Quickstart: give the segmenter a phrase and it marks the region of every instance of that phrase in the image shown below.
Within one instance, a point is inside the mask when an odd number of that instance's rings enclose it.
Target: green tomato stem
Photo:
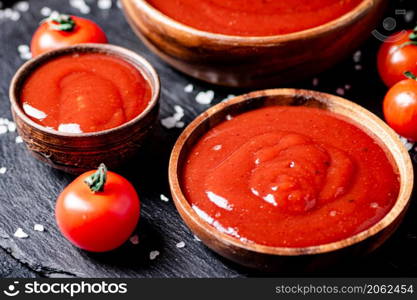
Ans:
[[[101,163],[97,171],[93,174],[85,179],[84,181],[88,186],[93,193],[101,192],[104,191],[104,187],[106,183],[107,177],[107,169],[105,165],[106,164]]]

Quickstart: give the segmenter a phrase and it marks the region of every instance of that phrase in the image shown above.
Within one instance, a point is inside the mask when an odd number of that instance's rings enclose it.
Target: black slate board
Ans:
[[[25,149],[24,145],[15,143],[16,133],[0,134],[0,167],[7,167],[7,172],[0,175],[0,277],[62,276],[101,277],[229,277],[262,276],[288,276],[288,273],[264,274],[237,266],[216,255],[195,239],[180,218],[171,200],[167,203],[160,200],[160,194],[169,195],[167,176],[167,164],[170,151],[182,129],[167,129],[161,126],[156,131],[152,140],[142,151],[129,167],[118,171],[134,183],[139,192],[142,203],[142,216],[137,231],[141,243],[135,246],[128,242],[119,250],[105,254],[90,254],[74,248],[61,236],[56,227],[53,212],[55,200],[60,192],[74,177],[52,169],[33,159]],[[196,103],[195,97],[199,91],[213,90],[216,96],[213,105],[230,94],[240,94],[247,91],[215,87],[192,79],[170,68],[147,50],[130,29],[115,1],[110,10],[98,9],[96,0],[86,1],[92,11],[86,16],[97,22],[107,32],[110,42],[133,50],[143,55],[155,66],[162,79],[161,118],[174,114],[174,105],[179,105],[185,109],[184,122],[188,123],[209,106]],[[404,223],[391,240],[376,252],[366,257],[353,260],[337,266],[332,269],[311,274],[290,274],[294,275],[329,276],[417,276],[417,205],[413,203]],[[352,57],[331,70],[318,76],[319,84],[314,86],[312,78],[286,87],[314,89],[335,94],[340,87],[345,89],[345,97],[362,105],[380,115],[382,99],[386,89],[380,81],[375,70],[375,53],[380,42],[372,36],[361,49],[361,62],[354,62]],[[19,45],[28,44],[32,34],[42,17],[40,11],[44,6],[70,14],[82,15],[79,10],[69,6],[69,0],[31,0],[29,12],[22,12],[19,21],[0,19],[0,117],[11,119],[8,91],[9,82],[17,68],[24,62],[19,56],[17,49]],[[406,18],[398,10],[417,10],[415,0],[393,1],[387,15],[397,21],[397,28],[410,27],[417,21],[414,16],[412,23],[404,21],[413,17],[410,12]],[[22,227],[29,235],[29,239],[18,239],[12,236],[18,227]],[[45,226],[46,232],[35,232],[32,227],[36,222]],[[161,254],[154,260],[149,260],[149,252],[157,249]],[[184,87],[190,83],[195,87],[192,93],[184,93]],[[12,7],[16,1],[0,0],[4,7]],[[175,244],[181,241],[185,241],[186,247],[179,250]],[[381,26],[380,33],[385,34],[391,33]],[[416,155],[412,149],[411,155],[414,159]]]

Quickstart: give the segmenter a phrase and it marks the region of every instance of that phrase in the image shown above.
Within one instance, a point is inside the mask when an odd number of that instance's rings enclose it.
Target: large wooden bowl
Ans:
[[[189,75],[214,84],[235,87],[258,87],[275,86],[294,81],[320,72],[332,66],[352,52],[368,37],[370,32],[375,28],[383,12],[388,0],[365,0],[353,10],[339,18],[320,26],[294,33],[273,36],[255,37],[247,37],[216,34],[198,30],[180,23],[166,16],[151,6],[144,0],[121,0],[127,19],[138,36],[150,49],[165,61],[175,68]]]
[[[159,78],[155,70],[144,58],[129,50],[112,45],[96,44],[83,44],[53,51],[37,57],[23,65],[17,72],[11,82],[10,91],[11,110],[19,133],[29,150],[35,157],[57,169],[76,174],[96,168],[100,163],[104,163],[110,168],[115,168],[125,163],[135,155],[157,121],[159,113],[159,103],[160,85]],[[138,69],[151,86],[152,95],[148,107],[140,114],[130,121],[118,127],[103,131],[79,134],[71,133],[64,133],[49,129],[33,121],[24,113],[19,99],[22,86],[29,75],[39,66],[57,57],[75,53],[102,53],[120,58],[130,63]]]
[[[169,167],[169,179],[172,195],[180,215],[193,232],[210,248],[221,255],[237,263],[250,267],[266,270],[294,269],[313,270],[317,267],[333,263],[337,260],[358,254],[362,254],[372,251],[382,244],[394,231],[400,223],[408,207],[413,185],[413,167],[408,153],[395,132],[388,127],[382,120],[358,105],[333,95],[310,91],[289,89],[276,89],[255,92],[223,102],[209,109],[194,120],[184,131],[179,138],[172,152]],[[197,215],[185,197],[182,188],[182,184],[180,180],[184,164],[193,145],[211,128],[224,121],[227,115],[235,115],[258,108],[273,105],[283,105],[315,107],[333,112],[337,114],[346,121],[355,125],[374,138],[379,145],[383,148],[398,174],[401,182],[398,199],[389,213],[380,221],[370,228],[351,237],[335,242],[311,247],[295,248],[265,246],[257,244],[249,244],[220,232]]]

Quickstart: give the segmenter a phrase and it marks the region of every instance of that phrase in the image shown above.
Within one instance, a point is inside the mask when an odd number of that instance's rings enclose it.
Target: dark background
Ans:
[[[228,277],[301,275],[308,276],[417,276],[417,205],[413,203],[401,227],[389,241],[377,251],[365,257],[355,257],[328,270],[322,270],[310,274],[285,272],[273,274],[265,274],[239,267],[216,255],[195,239],[180,218],[171,200],[167,203],[160,200],[160,193],[169,196],[167,169],[170,150],[182,129],[167,129],[161,126],[156,131],[152,140],[128,167],[117,171],[134,183],[142,200],[142,215],[137,231],[141,243],[135,246],[128,242],[119,250],[104,254],[90,254],[74,248],[60,235],[55,225],[53,210],[56,196],[74,177],[52,169],[29,156],[24,145],[15,143],[16,132],[0,135],[0,167],[7,167],[7,172],[0,176],[0,277],[54,277],[58,276],[105,277]],[[130,29],[115,1],[110,10],[98,9],[96,0],[86,1],[92,11],[86,16],[97,22],[106,32],[111,43],[123,46],[140,53],[152,63],[160,74],[162,83],[161,106],[161,118],[172,115],[176,104],[182,106],[186,112],[184,119],[186,125],[209,106],[196,103],[195,97],[199,91],[214,90],[215,96],[214,105],[230,94],[240,94],[248,91],[220,88],[197,81],[170,68],[148,51]],[[374,36],[361,47],[361,61],[354,60],[353,55],[334,68],[317,76],[319,84],[313,86],[313,78],[284,87],[313,89],[335,94],[338,89],[345,88],[345,97],[381,115],[381,102],[386,91],[376,72],[376,52],[380,43]],[[78,9],[71,7],[68,0],[30,0],[30,11],[22,12],[19,21],[0,18],[0,117],[11,119],[8,91],[10,81],[14,73],[23,62],[17,50],[19,45],[27,45],[42,16],[40,12],[43,6],[65,13],[83,16]],[[415,0],[392,0],[385,20],[378,29],[379,34],[387,35],[403,28],[411,28],[416,24],[417,4]],[[12,236],[19,226],[30,235],[28,239],[18,239]],[[32,227],[36,223],[45,225],[45,232],[35,232]],[[148,259],[151,250],[158,250],[161,254],[154,260]],[[12,7],[16,1],[1,0],[3,8]],[[194,85],[193,93],[184,93],[184,87],[190,83]],[[181,241],[185,241],[186,247],[179,250],[175,245]],[[403,15],[401,10],[407,10],[407,16]],[[415,161],[415,154],[413,149],[411,155]]]

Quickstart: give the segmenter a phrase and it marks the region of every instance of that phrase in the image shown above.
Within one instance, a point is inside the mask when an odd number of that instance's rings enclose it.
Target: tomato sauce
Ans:
[[[291,33],[315,27],[336,19],[341,16],[354,9],[363,0],[293,0],[287,1],[267,0],[170,0],[146,0],[153,6],[164,14],[177,21],[194,28],[209,32],[229,35],[246,36],[266,36]]]
[[[119,126],[133,119],[146,109],[151,98],[151,91],[150,86],[138,69],[126,61],[110,55],[95,53],[87,53],[62,56],[52,60],[42,65],[31,74],[24,84],[20,97],[23,109],[32,120],[44,126],[63,132],[77,133],[101,131]]]
[[[369,228],[383,218],[393,206],[399,194],[399,178],[382,148],[369,136],[359,128],[339,118],[335,114],[314,108],[273,106],[251,111],[224,121],[207,132],[190,151],[183,171],[182,184],[185,195],[198,215],[220,231],[248,243],[253,242],[269,246],[300,247],[319,245],[344,239]]]

